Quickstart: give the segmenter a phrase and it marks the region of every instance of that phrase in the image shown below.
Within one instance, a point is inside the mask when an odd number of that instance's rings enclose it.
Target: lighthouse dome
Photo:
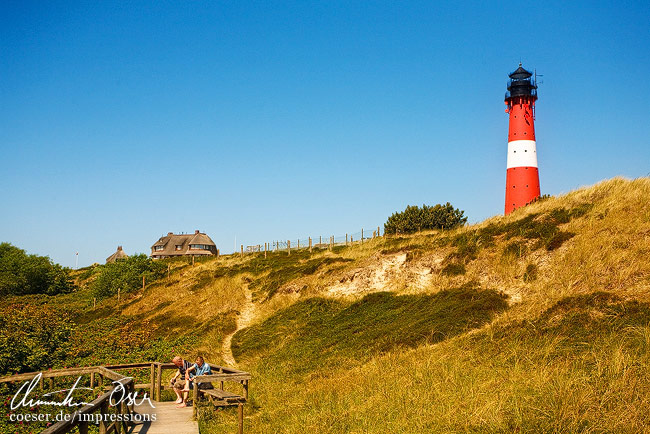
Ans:
[[[510,78],[515,80],[524,79],[530,78],[532,75],[532,73],[523,68],[521,63],[520,62],[518,69],[511,73],[509,75]]]

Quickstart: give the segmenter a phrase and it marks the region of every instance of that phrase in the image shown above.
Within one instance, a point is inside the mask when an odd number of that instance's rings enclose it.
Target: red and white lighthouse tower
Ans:
[[[517,208],[527,205],[540,196],[540,189],[534,125],[535,113],[535,102],[537,98],[537,86],[531,72],[524,69],[520,63],[518,69],[509,75],[509,80],[505,97],[506,111],[509,115],[509,126],[507,160],[506,192],[505,199],[505,214],[509,214]]]

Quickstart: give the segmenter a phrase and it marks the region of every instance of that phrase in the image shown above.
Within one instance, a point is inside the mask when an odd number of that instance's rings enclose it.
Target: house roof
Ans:
[[[116,252],[114,253],[106,259],[106,263],[115,262],[116,260],[129,258],[128,257],[128,255],[123,251],[122,246],[118,246]]]
[[[167,256],[190,255],[209,255],[213,254],[212,250],[216,250],[216,245],[207,234],[201,232],[197,230],[191,234],[177,234],[169,233],[158,240],[151,247],[152,251],[150,256]],[[210,250],[200,249],[190,249],[190,245],[208,245]],[[162,247],[162,250],[155,250],[156,247]],[[178,250],[175,246],[179,246]]]

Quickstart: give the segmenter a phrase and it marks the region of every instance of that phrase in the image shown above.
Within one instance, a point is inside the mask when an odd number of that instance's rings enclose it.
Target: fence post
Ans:
[[[116,414],[116,419],[114,427],[115,427],[115,431],[117,434],[121,434],[123,432],[122,427],[122,423],[120,420],[123,418],[120,416],[122,413],[122,404],[118,404],[114,406]]]
[[[195,262],[195,257],[196,256],[192,255],[192,266],[194,266]]]
[[[361,234],[361,244],[363,244],[364,235],[364,231],[362,227]]]
[[[309,238],[309,251],[311,255],[312,252],[312,240],[310,236]]]
[[[269,243],[265,242],[264,247],[264,256],[266,260],[267,257],[267,244]]]
[[[319,245],[322,245],[322,236],[319,236]]]
[[[243,405],[244,404],[240,403],[238,405],[238,430],[239,434],[243,434],[243,422],[244,418],[243,417]]]
[[[155,399],[154,395],[155,387],[155,367],[154,363],[151,363],[150,368],[150,395],[149,395],[151,399]]]
[[[241,244],[240,251],[240,257],[243,257],[243,244]]]
[[[162,398],[161,396],[162,390],[162,365],[159,363],[157,366],[156,387],[156,400],[160,402]]]
[[[199,389],[197,385],[195,384],[193,388],[193,395],[192,399],[193,399],[192,405],[193,411],[193,415],[196,419],[197,418],[198,410],[198,405]]]
[[[103,416],[99,422],[99,434],[105,434],[107,430],[107,425],[105,420]],[[100,404],[100,415],[104,415],[108,413],[108,402],[109,401],[105,400]]]
[[[287,246],[288,256],[290,256],[291,248],[290,244],[290,240],[287,241]]]
[[[376,231],[373,231],[373,235],[372,238],[374,239],[376,236]]]
[[[297,249],[300,249],[299,237],[297,240]]]

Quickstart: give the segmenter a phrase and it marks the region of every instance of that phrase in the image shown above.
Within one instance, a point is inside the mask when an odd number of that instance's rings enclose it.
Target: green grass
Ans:
[[[435,343],[480,326],[491,320],[493,315],[506,309],[507,304],[504,296],[494,291],[471,288],[457,288],[430,295],[397,295],[390,293],[376,293],[368,295],[359,301],[351,304],[323,298],[313,298],[297,303],[256,325],[238,332],[233,339],[233,354],[238,359],[253,359],[263,357],[266,362],[284,364],[291,359],[289,370],[294,373],[337,366],[347,366],[360,363],[378,354],[400,347],[413,347],[425,343]]]
[[[331,257],[322,256],[312,259],[307,259],[301,262],[296,262],[287,264],[280,268],[274,268],[278,266],[276,262],[275,266],[267,275],[256,278],[250,283],[249,287],[253,292],[253,296],[255,300],[265,300],[270,298],[285,284],[293,280],[316,273],[320,268],[333,264],[349,262],[353,260],[337,257]]]

